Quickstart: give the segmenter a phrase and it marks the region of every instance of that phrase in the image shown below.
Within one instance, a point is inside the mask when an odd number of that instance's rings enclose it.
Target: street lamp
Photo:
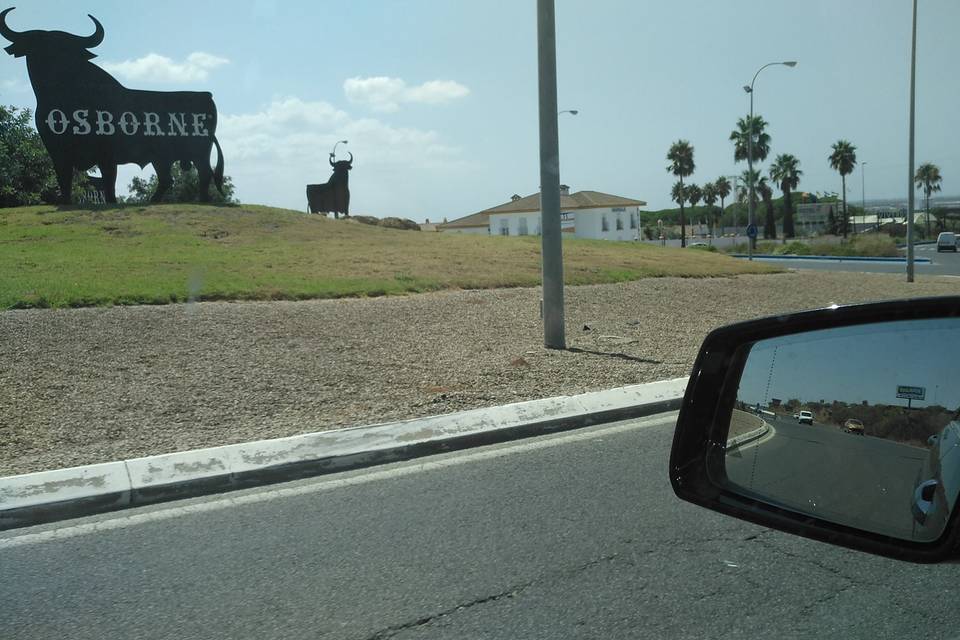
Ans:
[[[335,160],[336,156],[336,147],[340,144],[348,144],[348,140],[341,140],[336,142],[330,154],[330,156],[331,160]]]
[[[575,116],[579,113],[579,110],[574,109],[572,110],[562,110],[558,112],[558,115],[565,114],[563,113],[568,113]]]
[[[861,197],[862,222],[865,230],[866,224],[865,220],[866,216],[865,203],[865,172],[864,168],[868,162],[865,161],[860,163],[861,167],[862,188]]]
[[[750,112],[748,124],[749,128],[748,135],[748,177],[750,178],[748,200],[748,225],[755,225],[754,214],[754,186],[752,177],[753,127],[753,104],[754,84],[757,77],[762,70],[770,66],[779,65],[790,67],[796,67],[797,61],[785,61],[783,62],[771,62],[761,67],[755,74],[750,84],[743,87],[744,91],[750,95]],[[749,238],[748,247],[748,258],[752,261],[755,242],[755,238]]]
[[[917,21],[917,0],[914,0],[912,11],[912,37],[910,83],[909,134],[908,201],[906,238],[907,246],[907,257],[906,274],[908,283],[914,282],[914,223],[913,213],[914,207],[914,173],[915,151],[915,79],[916,57]]]

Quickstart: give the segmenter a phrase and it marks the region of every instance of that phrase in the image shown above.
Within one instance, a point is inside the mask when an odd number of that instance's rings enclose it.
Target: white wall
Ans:
[[[512,236],[525,235],[536,236],[540,235],[540,212],[529,212],[527,213],[501,214],[491,214],[489,217],[489,227],[490,235],[496,236],[503,235],[502,229],[506,228],[508,231],[507,235]],[[526,233],[520,233],[524,230],[521,220],[525,220],[526,224]]]
[[[575,237],[579,238],[627,241],[635,239],[639,233],[639,211],[637,207],[630,207],[620,211],[616,211],[609,208],[603,208],[579,210],[575,212],[576,223]],[[637,228],[630,228],[630,215],[633,214]],[[618,230],[618,217],[622,228]],[[606,230],[604,230],[604,217],[606,221]]]
[[[579,238],[630,241],[635,239],[640,233],[639,209],[635,206],[618,211],[608,208],[588,209],[562,213],[567,216],[572,216],[575,229],[574,237]],[[489,215],[489,233],[493,236],[507,235],[511,236],[526,235],[536,236],[541,235],[540,226],[540,212],[527,212],[529,213],[493,214]],[[637,228],[630,228],[630,215],[633,214]],[[521,220],[526,220],[526,233],[520,233],[523,229]],[[605,215],[607,223],[607,230],[602,229]],[[617,228],[618,216],[621,222],[622,229]],[[508,230],[506,234],[502,233],[504,229]]]

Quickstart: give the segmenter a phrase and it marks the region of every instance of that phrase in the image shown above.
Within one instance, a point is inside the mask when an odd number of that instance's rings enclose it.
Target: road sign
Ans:
[[[909,386],[901,386],[897,385],[897,398],[901,398],[911,400],[925,400],[925,387]]]
[[[756,224],[751,224],[747,226],[746,235],[751,239],[756,239],[758,236],[758,230]]]

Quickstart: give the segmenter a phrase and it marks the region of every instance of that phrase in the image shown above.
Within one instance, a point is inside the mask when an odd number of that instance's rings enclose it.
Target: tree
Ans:
[[[722,217],[725,208],[724,203],[725,198],[729,196],[731,192],[731,185],[729,181],[725,176],[720,176],[714,183],[716,187],[717,195],[719,198],[721,203],[719,216]]]
[[[782,191],[784,196],[784,203],[783,226],[784,240],[795,237],[795,232],[792,197],[792,191],[798,187],[802,172],[799,168],[799,160],[791,154],[780,154],[775,159],[769,170],[770,177],[779,187]]]
[[[737,128],[731,132],[729,138],[735,145],[734,162],[748,160],[751,123],[752,122],[753,139],[752,154],[753,161],[764,161],[769,153],[771,137],[764,131],[768,124],[760,115],[754,115],[752,121],[749,115],[737,120]]]
[[[666,157],[670,163],[666,170],[679,178],[679,191],[673,194],[674,200],[678,202],[680,206],[681,240],[681,248],[686,246],[684,203],[686,196],[684,192],[683,178],[692,175],[695,169],[694,156],[694,150],[688,141],[681,139],[672,144]],[[677,191],[676,184],[673,191]]]
[[[834,212],[834,207],[830,206],[828,210],[828,215],[826,227],[826,233],[829,235],[838,235],[837,221]]]
[[[776,239],[776,227],[772,197],[773,192],[765,177],[760,177],[756,185],[756,192],[764,203],[766,212],[764,228],[764,239]]]
[[[714,211],[713,213],[714,205],[718,196],[716,183],[707,182],[702,188],[702,196],[704,204],[707,206],[707,217],[710,228],[710,233],[711,237],[715,236]]]
[[[852,172],[857,162],[855,153],[856,147],[849,142],[842,139],[832,145],[832,152],[828,159],[831,167],[840,173],[842,180],[843,219],[841,221],[841,228],[844,239],[846,239],[849,219],[847,211],[845,177]]]
[[[172,186],[164,195],[162,202],[166,203],[181,202],[200,202],[199,178],[194,166],[185,171],[180,167],[179,163],[175,163],[172,169]],[[138,177],[134,177],[128,188],[129,193],[128,202],[149,203],[157,188],[158,182],[157,176],[153,174],[148,181]],[[233,196],[235,188],[229,176],[224,176],[223,196],[211,185],[210,204],[229,204],[238,202]]]
[[[738,191],[737,197],[742,205],[747,202],[750,186],[753,185],[753,204],[756,205],[758,201],[757,186],[757,182],[759,178],[759,171],[746,169],[742,172],[741,177],[744,187]]]
[[[683,184],[683,180],[679,180],[673,183],[673,189],[670,190],[670,198],[680,206],[680,228],[681,232],[680,239],[680,247],[686,247],[686,226],[684,226],[683,217],[683,204],[687,199],[687,189]]]
[[[31,124],[32,114],[30,110],[0,105],[0,207],[26,206],[46,202],[53,203],[57,201],[57,182],[52,163],[40,137]]]
[[[917,189],[922,189],[925,196],[926,226],[926,231],[928,238],[931,234],[930,229],[930,212],[929,201],[932,193],[941,191],[941,178],[939,167],[931,163],[924,163],[917,168],[914,178],[914,181]],[[942,222],[938,218],[938,225],[942,231],[943,226]]]

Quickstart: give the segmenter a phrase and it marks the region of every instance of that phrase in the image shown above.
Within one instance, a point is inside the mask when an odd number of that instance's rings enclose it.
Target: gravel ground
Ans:
[[[802,271],[775,275],[704,279],[657,278],[622,284],[570,287],[566,292],[567,352],[543,349],[538,289],[458,291],[385,298],[294,302],[217,303],[62,310],[27,310],[0,312],[0,476],[443,413],[545,397],[577,393],[687,375],[704,334],[716,326],[747,318],[838,303],[915,296],[960,294],[960,279],[927,277],[909,286],[900,275]]]

